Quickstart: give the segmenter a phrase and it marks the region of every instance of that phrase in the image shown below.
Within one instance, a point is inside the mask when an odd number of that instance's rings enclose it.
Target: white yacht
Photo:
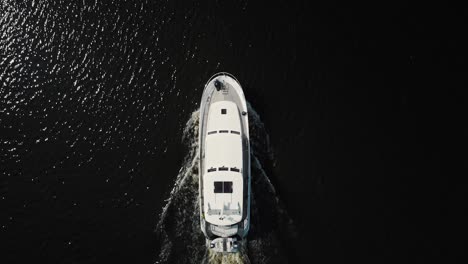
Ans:
[[[238,81],[230,74],[222,72],[214,75],[206,84],[203,92],[200,110],[199,137],[200,155],[199,170],[199,201],[201,229],[206,238],[207,246],[216,252],[229,253],[238,251],[243,238],[247,235],[250,224],[250,193],[251,189],[250,178],[250,150],[247,106],[243,91]]]

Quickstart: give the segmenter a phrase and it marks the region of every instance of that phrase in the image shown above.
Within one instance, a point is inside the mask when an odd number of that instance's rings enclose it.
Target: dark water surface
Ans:
[[[423,94],[407,88],[442,81],[436,77],[421,84],[418,80],[422,72],[435,73],[433,68],[423,66],[432,46],[418,52],[418,44],[426,43],[403,33],[406,26],[425,31],[398,9],[374,8],[370,15],[360,6],[349,7],[284,1],[265,5],[251,1],[88,1],[24,1],[2,0],[0,4],[0,238],[4,263],[26,263],[33,260],[45,263],[153,263],[161,257],[161,239],[154,231],[173,186],[191,149],[182,139],[187,122],[198,108],[204,84],[212,74],[223,70],[234,74],[242,85],[247,98],[265,125],[265,135],[269,135],[273,159],[260,165],[276,189],[276,195],[289,213],[298,234],[296,240],[277,242],[280,258],[272,247],[261,257],[264,263],[295,261],[306,257],[308,263],[370,260],[378,263],[391,256],[410,254],[412,242],[431,244],[434,240],[424,234],[424,228],[416,224],[409,241],[397,225],[407,225],[393,216],[401,213],[410,217],[413,209],[407,202],[398,208],[390,204],[409,196],[413,186],[406,177],[439,170],[442,145],[435,141],[428,149],[426,142],[439,134],[430,128],[433,122],[448,122],[433,105],[439,94],[426,90]],[[184,244],[178,241],[177,254],[184,255]],[[417,213],[425,215],[430,207],[422,205]],[[187,247],[187,256],[198,256],[193,248]],[[265,226],[271,230],[284,228],[273,223]],[[399,186],[398,191],[388,192],[389,186]]]

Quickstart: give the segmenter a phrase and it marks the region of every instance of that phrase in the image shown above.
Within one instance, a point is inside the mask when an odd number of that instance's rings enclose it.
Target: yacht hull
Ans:
[[[223,72],[213,75],[206,84],[203,93],[200,108],[199,133],[199,193],[200,227],[206,238],[207,247],[216,252],[228,253],[237,252],[242,242],[247,235],[250,227],[250,202],[251,188],[250,157],[250,145],[247,104],[240,84],[232,75]]]

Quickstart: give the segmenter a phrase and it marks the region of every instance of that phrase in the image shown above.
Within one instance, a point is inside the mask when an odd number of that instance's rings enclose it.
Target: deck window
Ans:
[[[219,133],[229,133],[229,131],[227,130],[220,130]]]
[[[229,169],[232,171],[239,172],[241,171],[237,168],[235,167],[233,167]]]
[[[233,191],[232,187],[233,183],[234,182],[223,182],[224,184],[223,183],[224,191],[223,189],[224,193],[232,193]]]
[[[233,183],[234,182],[230,181],[228,182],[214,182],[214,193],[232,193],[233,191],[233,187],[232,189]]]
[[[240,132],[239,131],[235,131],[231,130],[231,133],[240,135]]]
[[[223,193],[223,182],[214,182],[214,193]]]
[[[222,166],[224,167],[219,167],[219,171],[228,171],[228,167],[226,167]]]
[[[212,167],[207,170],[209,172],[213,172],[217,170],[218,169]]]
[[[216,131],[212,131],[208,132],[208,135],[215,134],[218,132]]]

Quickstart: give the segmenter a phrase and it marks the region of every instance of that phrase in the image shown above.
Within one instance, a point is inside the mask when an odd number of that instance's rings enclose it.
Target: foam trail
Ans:
[[[188,153],[180,170],[166,204],[161,214],[155,231],[159,242],[159,246],[156,263],[288,263],[286,245],[294,242],[296,235],[294,225],[276,194],[275,189],[262,165],[271,164],[274,158],[269,142],[269,138],[259,116],[248,103],[249,119],[249,127],[251,142],[251,167],[252,185],[251,208],[251,226],[248,237],[238,253],[225,255],[211,251],[205,246],[205,239],[199,227],[198,188],[198,132],[199,110],[193,112],[185,127],[183,135],[183,142],[188,146]]]

